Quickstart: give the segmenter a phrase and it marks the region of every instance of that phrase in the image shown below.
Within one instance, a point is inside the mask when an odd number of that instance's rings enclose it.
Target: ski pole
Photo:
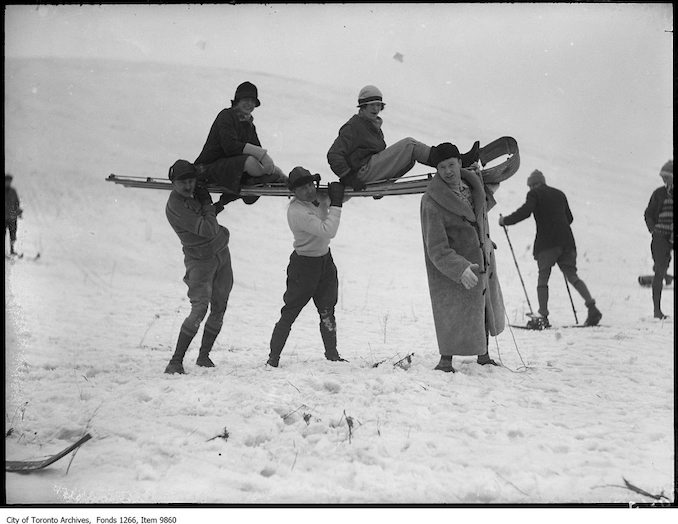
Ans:
[[[563,272],[563,278],[564,276],[565,283],[570,301],[573,311],[575,319],[575,323],[578,324],[578,320],[576,311],[574,303],[572,297],[569,285],[567,278]]]
[[[521,283],[523,290],[525,294],[529,310],[530,310],[530,315],[534,316],[524,282],[521,274],[519,268],[515,254],[509,237],[507,228],[504,224],[502,227],[504,229],[510,249]]]

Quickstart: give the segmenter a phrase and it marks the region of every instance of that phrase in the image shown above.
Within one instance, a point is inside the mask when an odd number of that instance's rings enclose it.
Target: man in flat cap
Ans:
[[[223,209],[223,199],[214,205],[209,192],[203,187],[196,188],[196,170],[194,165],[185,160],[177,160],[169,170],[169,178],[172,183],[172,191],[166,205],[166,217],[182,243],[186,272],[183,280],[187,284],[191,310],[181,325],[175,351],[165,370],[169,374],[184,374],[183,359],[189,347],[209,309],[196,364],[201,367],[215,367],[209,355],[221,328],[233,282],[230,252],[228,246],[230,234],[227,228],[217,222],[216,213]]]

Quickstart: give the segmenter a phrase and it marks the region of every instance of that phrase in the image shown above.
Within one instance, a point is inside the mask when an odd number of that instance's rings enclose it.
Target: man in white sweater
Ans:
[[[317,192],[316,184],[320,179],[320,174],[313,175],[307,170],[299,166],[290,171],[288,185],[294,196],[288,208],[287,215],[288,223],[294,237],[293,249],[287,269],[287,288],[283,297],[284,305],[281,310],[281,317],[274,327],[270,344],[270,352],[267,364],[278,368],[280,355],[288,337],[293,323],[307,303],[312,299],[318,311],[320,319],[320,331],[325,350],[326,360],[345,362],[338,354],[337,345],[335,310],[338,294],[337,270],[329,248],[330,240],[336,235],[340,221],[345,186],[338,182],[329,183],[327,194]]]

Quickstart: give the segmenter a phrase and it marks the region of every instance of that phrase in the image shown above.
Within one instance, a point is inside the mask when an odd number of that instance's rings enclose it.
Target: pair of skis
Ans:
[[[479,152],[479,159],[484,167],[495,160],[502,160],[497,165],[483,168],[480,173],[485,184],[497,184],[506,180],[516,173],[520,165],[520,156],[517,142],[513,137],[503,136],[481,148]],[[401,178],[367,184],[364,190],[357,191],[346,187],[345,196],[350,197],[372,197],[376,199],[386,196],[421,194],[425,192],[431,179],[435,173],[428,173],[421,175],[405,176]],[[125,176],[110,174],[105,180],[130,188],[172,190],[172,184],[168,179],[164,178]],[[292,193],[285,184],[276,183],[241,186],[238,196],[272,196],[291,197]],[[215,185],[207,187],[211,193],[234,193],[230,188]],[[318,190],[326,189],[327,185],[319,185]]]
[[[554,327],[543,317],[530,313],[526,315],[530,318],[526,324],[527,325],[509,324],[513,328],[538,331],[549,330]],[[570,325],[557,326],[560,328],[579,328],[604,327],[599,325],[594,326],[590,326],[586,324],[572,324]]]

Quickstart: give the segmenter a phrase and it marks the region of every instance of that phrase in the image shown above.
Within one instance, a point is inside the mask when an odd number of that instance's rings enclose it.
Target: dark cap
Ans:
[[[660,171],[660,176],[664,177],[668,176],[673,177],[673,160],[668,160],[662,167]]]
[[[10,181],[13,180],[13,175],[12,175],[8,173],[5,174],[5,179],[6,181]]]
[[[188,161],[180,159],[175,162],[170,168],[168,174],[168,178],[172,181],[179,180],[183,180],[197,177],[197,173],[194,165]]]
[[[545,177],[541,171],[536,169],[528,176],[527,183],[528,187],[531,187],[539,185],[545,185],[546,183]]]
[[[239,100],[246,98],[253,98],[255,101],[255,106],[259,107],[261,104],[258,98],[258,91],[256,86],[247,81],[242,83],[237,87],[234,98],[232,101],[233,106],[237,104]]]
[[[431,147],[430,158],[432,166],[437,166],[441,162],[450,158],[456,158],[461,159],[461,154],[456,146],[448,142]]]
[[[300,166],[296,166],[289,174],[288,186],[291,191],[306,184],[310,182],[319,182],[321,178],[319,174],[312,175],[309,171],[304,168]]]

